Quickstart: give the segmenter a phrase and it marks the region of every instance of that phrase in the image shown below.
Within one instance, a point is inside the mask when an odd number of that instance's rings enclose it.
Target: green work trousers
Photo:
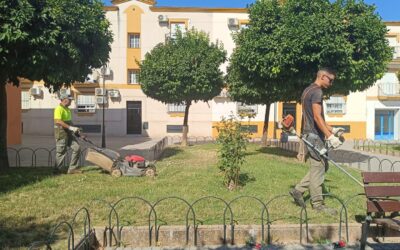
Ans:
[[[75,169],[78,167],[80,154],[81,150],[80,146],[76,139],[76,138],[71,135],[69,135],[64,139],[56,139],[56,167],[57,169],[61,169],[63,167],[63,163],[65,159],[65,157],[67,153],[67,149],[69,146],[72,150],[71,159],[69,167],[69,170]]]

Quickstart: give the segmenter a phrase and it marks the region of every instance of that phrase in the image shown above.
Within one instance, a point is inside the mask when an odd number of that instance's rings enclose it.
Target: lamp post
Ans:
[[[110,70],[105,64],[101,69],[101,73],[103,84],[103,89],[104,93],[102,107],[102,136],[101,147],[104,148],[106,147],[105,130],[105,110],[106,98],[108,97],[107,94],[105,87],[105,77],[109,75],[110,74]]]

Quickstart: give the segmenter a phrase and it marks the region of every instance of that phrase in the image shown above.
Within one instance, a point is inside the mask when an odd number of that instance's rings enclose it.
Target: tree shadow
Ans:
[[[252,176],[251,176],[247,173],[240,173],[239,176],[239,184],[242,188],[243,187],[247,184],[251,182],[257,181],[256,180],[256,178]]]
[[[8,192],[19,188],[24,186],[33,184],[41,181],[47,178],[54,177],[53,172],[53,168],[40,168],[16,167],[12,167],[0,172],[0,194]]]
[[[255,151],[258,151],[256,152],[267,154],[279,156],[294,158],[296,158],[297,154],[297,152],[294,152],[290,151],[275,147],[261,147]]]
[[[165,149],[159,159],[159,161],[172,157],[184,151],[181,148],[177,147],[169,147]]]
[[[12,217],[4,217],[0,216],[0,249],[19,248],[26,248],[32,243],[36,241],[41,241],[47,239],[55,225],[56,224],[47,224],[49,223],[38,224],[35,222],[36,218],[31,216],[18,218]]]

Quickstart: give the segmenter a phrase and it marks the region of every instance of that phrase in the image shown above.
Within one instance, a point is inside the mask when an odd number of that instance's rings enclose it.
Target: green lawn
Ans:
[[[162,198],[173,196],[181,197],[191,203],[204,196],[217,196],[228,202],[239,196],[254,196],[266,202],[278,195],[287,194],[290,187],[298,182],[308,170],[308,165],[298,163],[294,157],[277,148],[261,148],[257,145],[249,145],[247,161],[242,168],[242,179],[245,184],[241,189],[230,192],[222,185],[223,177],[216,166],[218,145],[206,144],[186,148],[176,147],[167,148],[162,159],[156,163],[158,176],[154,178],[142,177],[143,178],[127,177],[114,178],[93,167],[86,167],[83,175],[66,175],[52,176],[50,169],[13,169],[0,175],[0,247],[6,245],[13,247],[23,246],[34,240],[44,239],[54,225],[62,220],[70,220],[78,209],[84,206],[89,209],[93,225],[100,226],[107,225],[109,209],[105,204],[95,200],[105,200],[112,203],[126,196],[139,196],[153,203]],[[361,188],[332,165],[326,177],[326,190],[331,193],[345,200],[354,194],[364,192]],[[287,196],[273,201],[269,206],[272,223],[298,223],[300,211]],[[176,199],[170,199],[160,203],[156,208],[160,224],[184,224],[187,207]],[[146,225],[149,211],[145,204],[136,200],[122,203],[118,209],[121,220],[125,225]],[[253,199],[245,198],[239,200],[232,205],[236,223],[241,224],[259,223],[262,207]],[[202,224],[221,224],[224,205],[216,200],[207,199],[195,205],[196,217]],[[349,206],[349,219],[354,222],[355,216],[364,214],[365,201],[361,198],[356,198]],[[328,223],[337,222],[338,218],[316,214],[310,211],[309,215],[310,223]],[[326,204],[340,208],[340,204],[329,197]],[[354,175],[360,177],[358,172],[351,170]]]

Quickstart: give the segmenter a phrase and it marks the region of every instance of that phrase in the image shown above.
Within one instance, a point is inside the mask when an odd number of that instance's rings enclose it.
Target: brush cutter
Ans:
[[[293,126],[294,122],[294,118],[293,116],[289,114],[283,118],[283,120],[278,123],[278,127],[283,130],[283,131],[292,135],[294,135],[301,139],[308,147],[314,151],[317,155],[322,157],[331,163],[352,179],[354,181],[362,187],[364,187],[364,185],[342,167],[334,161],[328,156],[328,151],[334,148],[328,143],[326,143],[326,147],[324,147],[320,148],[308,141],[308,137],[302,136],[297,135],[297,134]],[[336,135],[342,143],[343,143],[345,139],[344,139],[343,135],[344,131],[338,131]]]
[[[156,175],[156,170],[155,166],[153,162],[146,161],[143,157],[136,155],[130,155],[123,159],[118,152],[105,148],[101,148],[97,146],[90,140],[85,135],[81,135],[81,131],[79,131],[73,135],[89,145],[85,160],[90,162],[94,164],[109,173],[114,177],[127,176],[151,176],[151,177]]]

